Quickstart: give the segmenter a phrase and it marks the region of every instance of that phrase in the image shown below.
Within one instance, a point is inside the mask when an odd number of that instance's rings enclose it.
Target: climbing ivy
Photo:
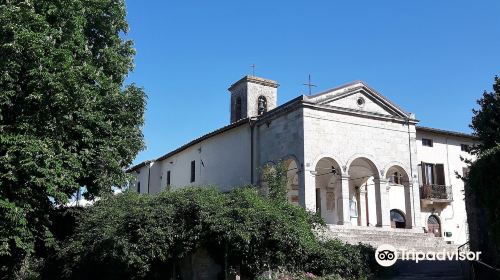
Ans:
[[[338,241],[320,241],[315,233],[322,228],[321,222],[303,208],[286,203],[277,203],[272,199],[261,196],[254,187],[243,187],[224,194],[212,188],[193,188],[161,193],[155,196],[143,195],[129,192],[101,200],[79,217],[77,230],[57,256],[63,272],[62,278],[73,279],[92,279],[96,278],[117,279],[163,279],[179,272],[178,268],[186,256],[203,247],[223,266],[227,264],[229,270],[236,270],[245,276],[254,277],[268,271],[308,272],[317,275],[337,274],[346,279],[358,279],[366,277],[373,272],[373,249],[362,246],[345,245]]]

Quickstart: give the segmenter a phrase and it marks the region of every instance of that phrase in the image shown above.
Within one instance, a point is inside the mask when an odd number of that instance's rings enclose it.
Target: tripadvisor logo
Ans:
[[[378,264],[384,267],[389,267],[393,265],[394,265],[397,260],[397,251],[392,245],[384,244],[380,246],[376,250],[375,254],[375,258]]]
[[[389,267],[395,264],[398,259],[405,260],[403,261],[412,260],[417,263],[421,261],[445,261],[449,260],[462,261],[479,261],[480,259],[481,252],[468,252],[448,251],[444,250],[436,252],[432,251],[425,252],[421,251],[417,251],[414,249],[406,250],[408,249],[404,249],[397,251],[392,245],[384,244],[377,248],[375,254],[375,258],[378,264],[385,267]]]

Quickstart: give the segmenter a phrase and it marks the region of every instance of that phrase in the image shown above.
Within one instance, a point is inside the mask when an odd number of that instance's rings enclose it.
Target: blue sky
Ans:
[[[226,89],[234,82],[251,71],[250,64],[256,64],[256,75],[279,81],[278,97],[279,105],[308,91],[303,85],[310,74],[318,92],[357,80],[364,81],[407,111],[414,112],[424,126],[467,132],[475,102],[485,89],[490,91],[495,73],[500,75],[500,0],[464,1],[460,0],[378,1],[234,1],[154,1],[126,0],[130,33],[126,36],[134,41],[137,52],[134,71],[129,75],[127,82],[133,82],[144,88],[148,95],[148,101],[144,133],[147,149],[139,153],[134,163],[158,157],[204,134],[229,123],[229,94]]]

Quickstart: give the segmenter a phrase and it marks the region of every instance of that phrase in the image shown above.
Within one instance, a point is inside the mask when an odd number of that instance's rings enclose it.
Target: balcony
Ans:
[[[435,202],[448,203],[452,202],[453,200],[452,186],[440,185],[424,185],[420,187],[420,197],[422,201],[428,204],[431,204]]]

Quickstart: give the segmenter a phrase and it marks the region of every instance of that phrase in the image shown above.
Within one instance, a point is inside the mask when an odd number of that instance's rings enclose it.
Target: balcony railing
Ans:
[[[449,202],[453,200],[452,186],[438,185],[424,185],[420,187],[420,191],[421,199],[432,200],[432,201],[443,202]]]

